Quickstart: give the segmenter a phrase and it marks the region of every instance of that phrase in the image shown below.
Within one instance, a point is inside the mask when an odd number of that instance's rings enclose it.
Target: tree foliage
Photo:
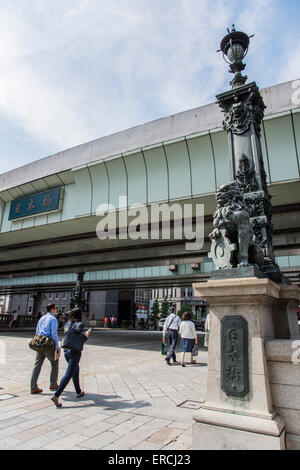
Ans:
[[[179,312],[177,312],[180,317],[181,318],[184,312],[188,311],[191,315],[191,319],[193,320],[195,319],[195,315],[193,313],[192,307],[186,304],[183,304],[179,310],[177,311]]]
[[[165,318],[169,315],[170,311],[170,305],[167,299],[168,298],[165,298],[161,305],[161,311],[160,309],[161,317],[161,318]]]
[[[151,314],[154,319],[157,320],[158,320],[160,312],[159,303],[157,299],[153,302],[152,310]]]

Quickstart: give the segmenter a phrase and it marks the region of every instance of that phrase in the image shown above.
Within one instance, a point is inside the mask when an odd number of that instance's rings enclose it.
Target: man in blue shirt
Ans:
[[[57,307],[55,303],[50,303],[47,307],[47,314],[41,317],[37,325],[36,330],[36,335],[44,335],[54,339],[55,345],[55,351],[48,353],[44,353],[36,352],[36,358],[34,368],[32,373],[31,382],[31,394],[41,393],[42,389],[38,388],[37,383],[38,378],[43,364],[46,357],[51,363],[50,386],[50,390],[56,390],[58,387],[57,381],[58,377],[58,367],[60,348],[58,340],[58,332],[57,334],[58,323],[56,317]]]

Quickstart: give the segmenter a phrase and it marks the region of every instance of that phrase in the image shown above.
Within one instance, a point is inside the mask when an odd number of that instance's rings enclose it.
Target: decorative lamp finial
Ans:
[[[245,33],[240,31],[236,31],[234,23],[233,25],[231,33],[227,27],[227,30],[229,34],[225,36],[221,42],[220,46],[220,50],[218,52],[222,51],[224,60],[230,65],[230,73],[234,73],[235,76],[231,83],[232,88],[238,87],[244,85],[248,77],[241,74],[247,65],[243,63],[243,59],[247,56],[250,40],[250,38],[254,36],[254,35],[249,36]]]

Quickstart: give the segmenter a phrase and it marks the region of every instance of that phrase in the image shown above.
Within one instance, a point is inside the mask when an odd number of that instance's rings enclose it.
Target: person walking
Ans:
[[[180,343],[181,361],[181,366],[185,367],[184,359],[187,352],[191,354],[191,364],[196,363],[196,360],[193,360],[192,351],[195,344],[198,344],[198,340],[195,325],[191,320],[191,313],[187,311],[183,314],[179,332],[181,337]]]
[[[17,323],[18,317],[18,313],[15,309],[13,312],[13,317],[9,325],[9,328],[15,328]]]
[[[31,378],[31,394],[35,394],[42,393],[43,390],[37,386],[37,381],[43,364],[46,357],[51,362],[50,386],[50,390],[57,390],[58,369],[60,350],[57,331],[58,327],[58,323],[56,317],[57,307],[55,303],[51,303],[47,305],[47,314],[41,317],[36,328],[36,335],[43,335],[52,338],[55,343],[55,351],[45,353],[37,352],[34,367]]]
[[[59,385],[54,395],[51,399],[58,409],[63,405],[59,402],[59,398],[71,379],[73,379],[73,383],[76,391],[76,397],[79,398],[83,397],[85,393],[81,390],[80,386],[79,377],[79,364],[81,356],[84,343],[85,343],[90,335],[92,330],[90,329],[84,334],[84,324],[76,320],[80,317],[79,313],[81,313],[80,309],[73,309],[70,314],[69,320],[65,326],[65,334],[71,330],[78,334],[80,341],[80,350],[64,348],[64,355],[68,365],[66,372]]]
[[[176,361],[176,356],[175,351],[178,339],[178,332],[181,324],[181,320],[177,314],[171,313],[166,319],[164,323],[163,334],[163,342],[165,342],[167,337],[169,345],[169,350],[167,353],[165,360],[169,366],[171,365],[170,360],[172,357],[174,364]]]
[[[108,315],[105,315],[104,320],[104,328],[108,328],[109,326],[109,320]]]

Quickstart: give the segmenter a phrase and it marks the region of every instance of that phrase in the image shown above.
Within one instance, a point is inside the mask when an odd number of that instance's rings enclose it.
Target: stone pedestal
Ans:
[[[299,295],[300,289],[293,286],[281,286],[268,279],[251,278],[214,280],[203,283],[193,284],[197,295],[210,304],[210,331],[207,384],[207,394],[205,404],[194,414],[193,439],[193,449],[285,449],[285,423],[273,408],[264,343],[266,339],[276,338],[276,329],[278,329],[278,317],[285,318],[284,323],[286,330],[286,334],[292,335],[296,333],[291,311],[287,314],[287,306],[294,302]],[[248,325],[249,392],[243,397],[229,396],[221,388],[221,320],[227,316],[241,316],[247,321]]]

